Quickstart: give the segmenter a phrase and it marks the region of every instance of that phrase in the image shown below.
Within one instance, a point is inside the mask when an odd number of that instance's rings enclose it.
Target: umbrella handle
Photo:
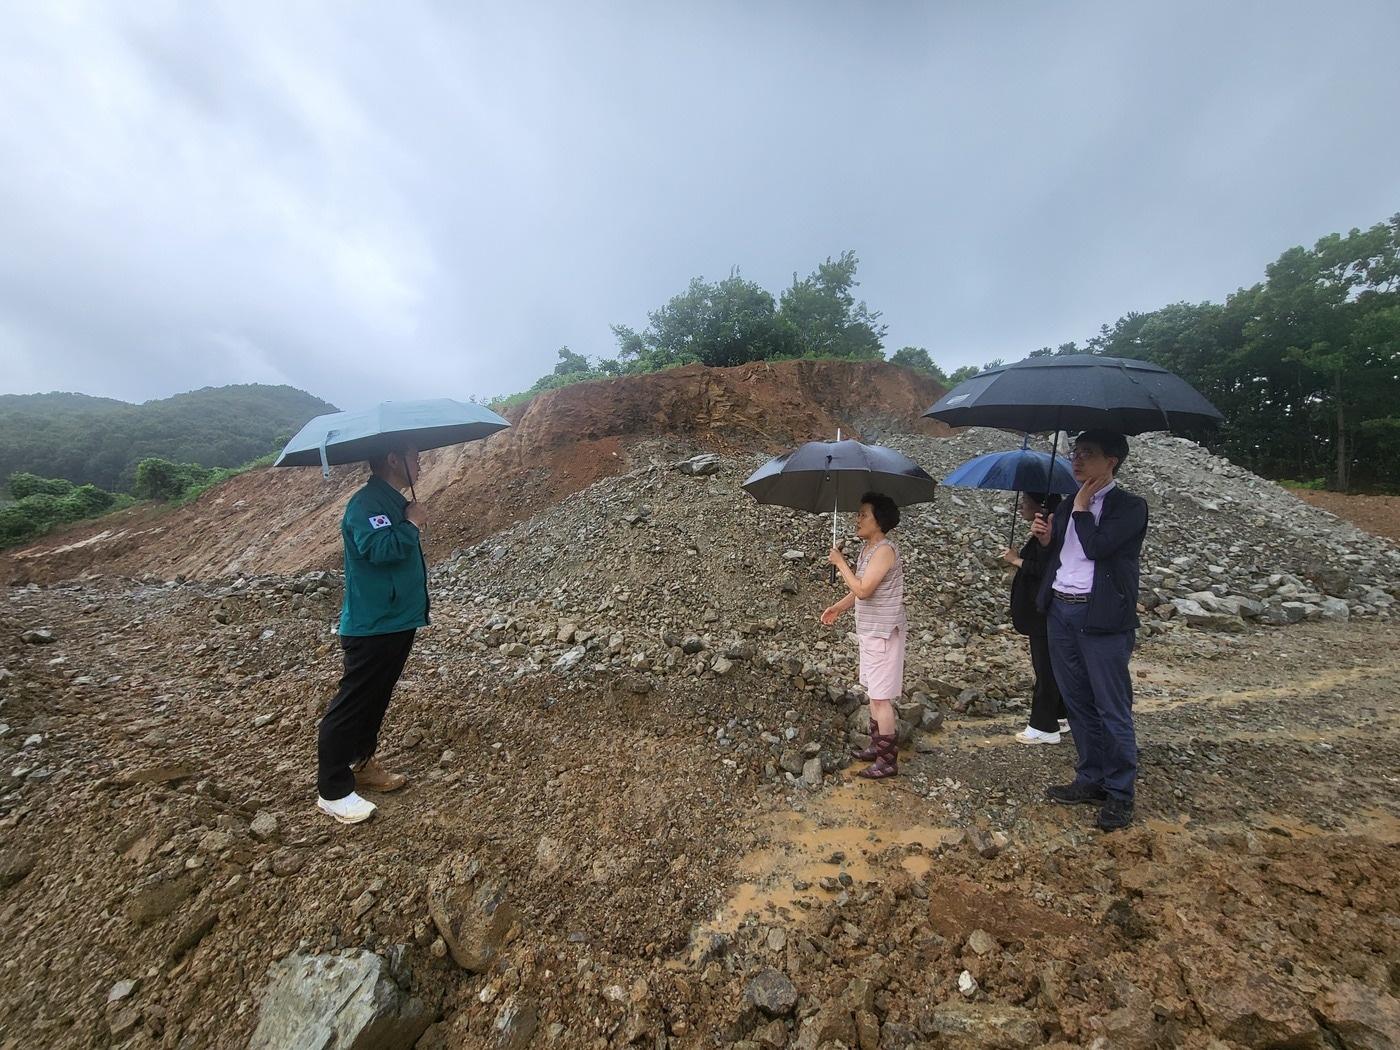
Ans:
[[[340,432],[336,430],[329,430],[324,434],[319,446],[319,456],[323,474],[323,479],[328,480],[330,475],[326,446],[331,436]]]
[[[839,505],[839,496],[834,496],[832,526],[832,547],[835,548],[837,544],[837,517]],[[834,586],[837,582],[837,567],[832,563],[829,570],[829,585]],[[841,442],[841,429],[837,428],[837,443]],[[828,468],[832,457],[828,455]]]

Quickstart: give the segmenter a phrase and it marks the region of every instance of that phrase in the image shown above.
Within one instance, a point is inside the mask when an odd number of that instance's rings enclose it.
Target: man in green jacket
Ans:
[[[358,823],[372,816],[377,806],[357,794],[355,789],[391,791],[405,786],[405,776],[385,770],[374,758],[380,729],[393,691],[412,648],[416,630],[430,623],[425,563],[419,533],[427,523],[427,512],[418,502],[410,502],[398,491],[417,482],[419,467],[418,451],[407,447],[370,460],[372,478],[349,499],[341,524],[344,549],[344,598],[338,630],[344,655],[344,671],[338,690],[320,724],[318,742],[318,809],[342,823]]]

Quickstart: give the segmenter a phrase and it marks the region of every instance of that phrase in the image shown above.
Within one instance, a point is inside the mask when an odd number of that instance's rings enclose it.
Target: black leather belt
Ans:
[[[1086,594],[1072,594],[1054,590],[1053,592],[1055,599],[1068,603],[1079,604],[1088,603],[1090,599],[1090,595]]]

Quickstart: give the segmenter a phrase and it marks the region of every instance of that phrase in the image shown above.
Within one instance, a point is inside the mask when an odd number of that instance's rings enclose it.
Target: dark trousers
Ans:
[[[373,756],[377,747],[378,736],[394,688],[401,674],[412,647],[416,631],[411,630],[383,635],[340,638],[344,656],[344,671],[338,690],[320,724],[318,738],[318,794],[328,801],[344,798],[354,790],[355,778],[351,767]]]
[[[1042,732],[1053,733],[1059,731],[1059,720],[1066,717],[1066,709],[1053,670],[1048,634],[1033,634],[1028,636],[1031,658],[1035,679],[1029,724],[1033,728]]]
[[[1076,783],[1105,790],[1111,797],[1133,801],[1137,766],[1137,751],[1132,712],[1133,697],[1129,663],[1135,639],[1134,631],[1105,634],[1084,633],[1083,627],[1089,607],[1084,603],[1067,603],[1053,597],[1048,615],[1049,641],[1054,673],[1066,707],[1078,755]]]

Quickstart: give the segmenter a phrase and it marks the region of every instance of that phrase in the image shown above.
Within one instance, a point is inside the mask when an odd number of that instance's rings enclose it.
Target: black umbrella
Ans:
[[[957,385],[923,414],[955,427],[978,426],[1028,432],[1054,431],[1051,458],[1052,475],[1060,431],[1100,428],[1127,435],[1166,430],[1192,430],[1217,424],[1225,418],[1208,400],[1183,380],[1159,366],[1136,360],[1082,354],[1035,357],[987,370]]]
[[[935,500],[937,482],[913,461],[892,449],[841,439],[839,430],[836,442],[809,442],[761,466],[741,486],[761,504],[784,506],[817,514],[832,509],[832,547],[836,546],[836,512],[859,510],[861,495],[873,491],[888,496],[899,506]]]
[[[1192,430],[1220,423],[1224,416],[1188,383],[1159,366],[1135,360],[1090,355],[1042,356],[987,370],[957,385],[923,414],[955,427],[980,426],[1027,432],[1038,432],[1100,428],[1131,436],[1147,432]]]

